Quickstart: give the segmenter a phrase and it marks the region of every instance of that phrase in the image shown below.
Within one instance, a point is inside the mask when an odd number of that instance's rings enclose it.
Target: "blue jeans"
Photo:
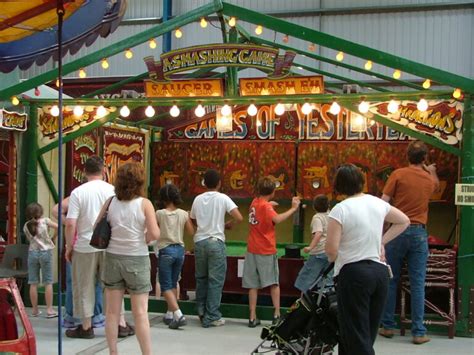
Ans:
[[[38,284],[40,281],[40,272],[41,270],[42,282],[45,286],[53,283],[52,262],[52,250],[29,250],[28,255],[28,284]]]
[[[184,263],[184,259],[185,249],[182,245],[178,244],[173,244],[159,250],[158,264],[159,280],[162,292],[168,291],[172,289],[176,289],[178,280]]]
[[[296,288],[303,292],[305,292],[315,285],[317,279],[320,275],[321,271],[325,269],[329,264],[326,254],[322,253],[323,254],[310,255],[300,271],[294,285]],[[332,278],[333,270],[328,276]]]
[[[66,296],[65,303],[66,313],[64,317],[65,321],[77,324],[81,324],[81,320],[73,317],[73,306],[72,283],[72,266],[70,262],[66,262]],[[95,292],[95,298],[94,315],[92,319],[93,324],[99,324],[105,322],[105,317],[103,314],[103,295],[102,288],[99,281],[97,281]]]
[[[224,241],[211,237],[195,243],[195,267],[196,289],[196,303],[198,315],[203,317],[202,322],[203,327],[209,327],[211,322],[221,319],[222,316],[219,310],[223,288],[226,276],[227,263],[226,256],[226,249]]]
[[[400,235],[386,245],[385,250],[387,263],[391,266],[394,277],[390,280],[387,300],[382,318],[382,324],[385,329],[393,329],[397,326],[394,317],[398,285],[402,266],[404,258],[407,258],[411,297],[411,313],[412,327],[411,331],[413,336],[422,336],[426,333],[426,329],[423,324],[424,312],[425,285],[426,267],[428,255],[428,244],[427,240],[428,236],[426,229],[421,225],[411,225]]]

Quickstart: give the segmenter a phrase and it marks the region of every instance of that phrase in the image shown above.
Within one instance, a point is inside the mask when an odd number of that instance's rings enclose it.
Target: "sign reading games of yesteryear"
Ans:
[[[239,80],[240,96],[246,96],[273,95],[319,94],[324,92],[323,76],[302,76],[300,77],[290,77],[274,80],[266,78],[242,78]]]
[[[177,73],[201,68],[218,67],[224,66],[256,68],[270,73],[269,78],[281,78],[286,76],[289,72],[292,63],[296,53],[289,51],[282,55],[279,55],[279,50],[275,48],[245,44],[209,44],[207,45],[190,47],[164,53],[160,57],[160,61],[155,61],[153,56],[146,57],[144,60],[149,72],[149,75],[152,80],[161,81],[170,80],[171,75]]]
[[[194,79],[192,80],[182,80],[159,82],[157,81],[145,80],[145,87],[146,97],[198,97],[217,96],[222,97],[224,94],[223,84],[221,79]]]
[[[27,127],[27,113],[10,112],[0,108],[0,128],[11,130],[22,131],[26,131]]]

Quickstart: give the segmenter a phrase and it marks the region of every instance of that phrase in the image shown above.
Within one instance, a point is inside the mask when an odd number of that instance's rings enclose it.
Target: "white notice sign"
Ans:
[[[474,184],[456,184],[455,191],[455,204],[458,205],[470,206],[474,206]]]
[[[243,274],[243,270],[245,261],[245,259],[238,259],[238,260],[237,276],[242,279]]]

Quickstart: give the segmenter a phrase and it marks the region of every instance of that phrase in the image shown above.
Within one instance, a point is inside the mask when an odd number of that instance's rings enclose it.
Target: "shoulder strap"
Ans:
[[[115,196],[115,195],[111,197],[110,197],[108,202],[107,204],[107,208],[106,208],[105,212],[108,212],[110,205],[112,201]]]

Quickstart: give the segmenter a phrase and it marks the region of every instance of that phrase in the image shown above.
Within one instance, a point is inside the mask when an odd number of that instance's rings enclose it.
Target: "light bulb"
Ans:
[[[368,60],[365,64],[365,66],[364,66],[366,70],[371,70],[373,65],[372,61]]]
[[[336,56],[337,61],[343,61],[344,57],[344,54],[341,50]]]
[[[288,43],[289,41],[289,37],[290,36],[286,35],[282,38],[282,40],[284,43]]]
[[[204,107],[200,104],[196,107],[195,111],[195,115],[200,118],[204,116],[205,115],[205,111]]]
[[[263,27],[260,25],[259,25],[255,28],[255,32],[257,35],[261,35],[263,32]]]
[[[50,114],[55,117],[59,116],[59,107],[57,105],[53,105],[55,106],[52,106],[50,110]]]
[[[232,110],[230,106],[226,104],[223,106],[222,106],[221,110],[221,114],[224,116],[228,116],[232,114]]]
[[[109,64],[106,58],[105,58],[101,61],[101,65],[103,69],[107,69],[109,68]]]
[[[58,89],[60,85],[60,82],[58,78],[55,83],[55,85]]]
[[[85,78],[87,76],[86,72],[82,67],[79,71],[79,74],[78,74],[80,78]],[[57,86],[59,87],[59,83]]]
[[[96,116],[99,118],[106,116],[108,112],[107,112],[106,108],[102,105],[98,107],[96,112]]]
[[[304,103],[301,109],[301,110],[303,114],[307,115],[312,112],[312,105],[308,103]]]
[[[19,100],[16,96],[13,96],[11,99],[11,103],[15,106],[19,104],[20,101]]]
[[[175,31],[175,37],[179,39],[180,38],[183,36],[183,33],[181,29],[179,28],[178,27]]]
[[[155,115],[155,111],[153,107],[150,104],[145,110],[145,115],[150,118],[154,116]]]
[[[149,42],[149,46],[151,49],[155,49],[157,47],[157,43],[155,39],[153,38],[152,39],[151,38]]]
[[[310,51],[315,51],[316,49],[316,45],[314,43],[310,43],[312,44],[309,44],[308,49]]]
[[[417,104],[417,109],[421,112],[425,112],[428,108],[428,102],[424,99],[420,99],[418,103]]]
[[[359,105],[358,104],[358,109],[360,113],[364,114],[368,112],[369,110],[369,103],[365,101],[361,101]]]
[[[180,112],[179,108],[175,105],[173,105],[170,110],[169,112],[172,117],[178,117],[180,113]]]
[[[247,112],[249,116],[255,116],[257,114],[258,110],[256,106],[252,103],[252,104],[248,106]]]
[[[422,85],[424,89],[429,89],[431,85],[431,83],[430,79],[426,79],[423,83]]]
[[[397,112],[399,107],[399,104],[394,100],[390,100],[390,101],[387,107],[388,112],[393,114]]]
[[[397,69],[397,71],[396,69],[393,73],[393,78],[396,79],[400,79],[401,75],[401,71]]]
[[[130,110],[125,104],[120,110],[120,115],[125,118],[129,116],[130,114]]]
[[[203,28],[206,28],[208,25],[208,23],[206,19],[205,18],[201,18],[200,22],[200,26]]]
[[[462,93],[460,89],[458,88],[456,88],[453,92],[452,96],[454,97],[452,98],[459,99],[461,97]]]
[[[235,27],[236,23],[236,19],[235,17],[231,17],[228,22],[229,26],[231,27]]]
[[[279,103],[275,106],[274,110],[275,114],[280,116],[281,115],[285,113],[285,107],[282,103]]]
[[[335,101],[334,101],[330,107],[329,112],[334,115],[338,115],[341,109],[340,105]]]
[[[257,127],[261,127],[262,125],[262,123],[260,119],[257,119],[256,121],[256,125]]]
[[[82,106],[75,106],[73,110],[73,112],[74,116],[79,117],[83,116],[84,110]]]
[[[133,53],[131,49],[127,49],[125,52],[125,56],[127,59],[131,59],[133,57]]]

